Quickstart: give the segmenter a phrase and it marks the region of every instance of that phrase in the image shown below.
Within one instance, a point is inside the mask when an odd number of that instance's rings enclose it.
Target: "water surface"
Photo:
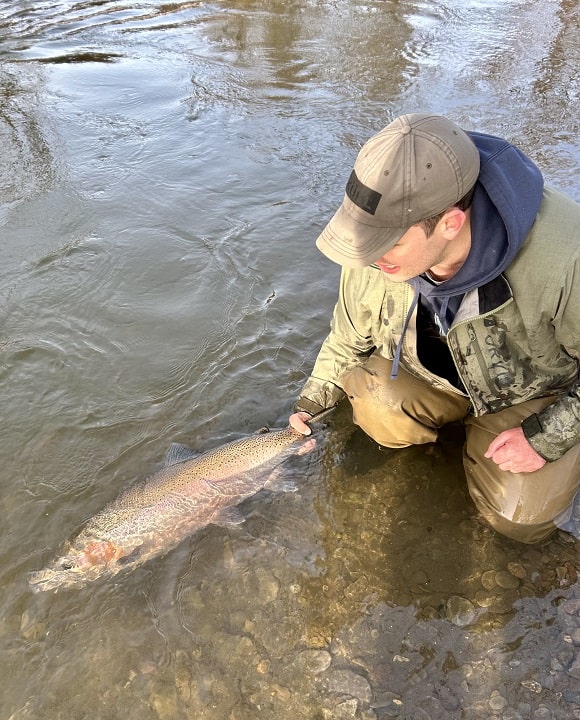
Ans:
[[[566,532],[533,549],[500,538],[481,524],[466,493],[459,456],[461,433],[452,427],[437,446],[384,454],[352,426],[347,407],[330,420],[314,454],[289,465],[297,493],[261,493],[243,506],[248,521],[237,529],[209,527],[168,555],[134,572],[78,591],[33,596],[26,575],[52,558],[60,543],[130,482],[154,470],[174,440],[202,450],[268,425],[283,425],[323,340],[337,292],[338,269],[317,252],[313,241],[339,202],[357,150],[368,137],[402,112],[430,110],[447,114],[466,128],[494,133],[518,143],[542,168],[548,181],[579,200],[577,8],[575,2],[359,0],[173,2],[115,0],[54,2],[0,1],[0,298],[1,342],[0,497],[4,520],[0,538],[2,718],[138,718],[144,720],[251,718],[567,718],[580,716],[580,587],[577,579],[578,543]]]

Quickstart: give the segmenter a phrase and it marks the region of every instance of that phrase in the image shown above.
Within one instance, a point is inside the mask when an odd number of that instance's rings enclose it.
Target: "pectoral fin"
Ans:
[[[265,488],[271,491],[284,492],[296,492],[298,488],[296,484],[293,480],[284,477],[281,468],[276,468],[268,477],[264,485]]]
[[[117,564],[122,566],[131,564],[138,560],[144,550],[141,544],[133,549],[130,553],[120,556],[117,560]]]
[[[245,519],[241,512],[235,507],[231,507],[229,508],[225,508],[221,510],[212,517],[211,523],[221,526],[227,527],[228,526],[235,526],[245,522]]]

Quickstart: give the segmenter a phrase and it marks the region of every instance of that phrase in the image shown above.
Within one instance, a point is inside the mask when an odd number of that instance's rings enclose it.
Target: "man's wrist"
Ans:
[[[325,409],[324,407],[319,404],[304,397],[300,397],[297,401],[293,409],[297,412],[305,412],[312,416],[313,416]]]

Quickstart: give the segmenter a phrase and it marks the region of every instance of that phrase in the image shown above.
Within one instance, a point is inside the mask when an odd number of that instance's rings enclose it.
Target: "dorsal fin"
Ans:
[[[197,457],[201,454],[179,443],[172,443],[168,450],[163,463],[164,466],[168,466],[183,462]]]

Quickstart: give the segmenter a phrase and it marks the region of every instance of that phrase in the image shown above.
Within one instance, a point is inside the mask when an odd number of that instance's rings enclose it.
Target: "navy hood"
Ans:
[[[543,177],[537,166],[520,150],[505,140],[494,136],[471,132],[469,134],[479,151],[481,164],[480,173],[475,188],[471,208],[471,249],[463,266],[452,278],[436,286],[420,276],[409,280],[416,292],[424,296],[439,315],[445,329],[449,326],[465,292],[484,285],[498,276],[507,268],[516,256],[533,225],[542,200],[543,188]]]
[[[480,153],[480,172],[474,190],[470,216],[471,248],[465,263],[453,277],[436,286],[420,275],[408,281],[415,291],[415,296],[405,322],[401,339],[396,350],[391,378],[396,378],[403,339],[408,324],[420,298],[431,307],[443,333],[447,333],[464,295],[468,291],[484,285],[500,275],[510,264],[517,254],[534,223],[542,200],[543,190],[543,177],[537,166],[521,151],[506,140],[494,136],[472,132],[467,132]]]

